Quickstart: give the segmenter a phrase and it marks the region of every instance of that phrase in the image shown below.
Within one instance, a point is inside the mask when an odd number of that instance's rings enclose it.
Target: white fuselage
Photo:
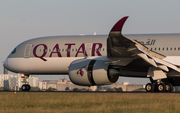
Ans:
[[[106,56],[107,54],[107,46],[106,41],[108,37],[107,35],[103,35],[101,36],[65,36],[57,37],[59,36],[50,37],[38,38],[26,41],[17,46],[14,51],[10,54],[4,63],[4,67],[11,71],[18,73],[29,74],[67,74],[68,72],[68,68],[71,62],[75,60],[90,57]],[[165,60],[173,64],[178,65],[180,66],[180,47],[179,40],[180,34],[160,34],[156,35],[124,35],[128,38],[132,40],[137,40],[148,47],[149,49],[167,56],[164,60]]]

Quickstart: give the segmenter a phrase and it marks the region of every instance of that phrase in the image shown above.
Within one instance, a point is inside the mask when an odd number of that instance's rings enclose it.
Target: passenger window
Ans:
[[[180,50],[180,47],[178,47],[178,50]]]
[[[164,48],[161,49],[164,51]]]
[[[172,49],[173,48],[169,49],[172,50]]]
[[[71,50],[74,51],[74,49]]]
[[[176,50],[176,48],[173,49]]]
[[[150,50],[152,51],[152,47]]]
[[[160,48],[159,49],[160,51]]]
[[[155,50],[156,52],[156,47]]]
[[[64,50],[65,49],[62,49],[62,53]]]
[[[167,49],[168,51],[168,48]]]

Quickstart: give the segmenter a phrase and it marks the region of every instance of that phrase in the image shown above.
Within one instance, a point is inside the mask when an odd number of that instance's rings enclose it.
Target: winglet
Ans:
[[[113,28],[111,30],[111,32],[116,31],[120,31],[120,33],[125,22],[129,16],[127,16],[122,18],[113,26]]]

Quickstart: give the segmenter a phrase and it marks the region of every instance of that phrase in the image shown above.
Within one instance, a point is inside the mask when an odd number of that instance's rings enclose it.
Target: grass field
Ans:
[[[179,113],[180,111],[180,94],[178,93],[21,93],[17,92],[15,95],[12,91],[12,93],[7,93],[1,92],[0,95],[0,113],[12,112],[15,113],[43,113],[41,112],[50,113]]]

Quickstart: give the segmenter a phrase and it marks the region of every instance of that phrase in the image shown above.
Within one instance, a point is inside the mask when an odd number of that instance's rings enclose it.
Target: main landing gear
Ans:
[[[145,88],[147,92],[172,92],[173,88],[173,85],[171,83],[167,83],[161,82],[160,83],[156,82],[154,83],[150,83],[146,84]]]
[[[30,91],[31,88],[29,84],[28,83],[27,79],[29,78],[29,75],[24,75],[23,81],[22,82],[26,84],[23,84],[21,88],[23,92],[24,91]]]

